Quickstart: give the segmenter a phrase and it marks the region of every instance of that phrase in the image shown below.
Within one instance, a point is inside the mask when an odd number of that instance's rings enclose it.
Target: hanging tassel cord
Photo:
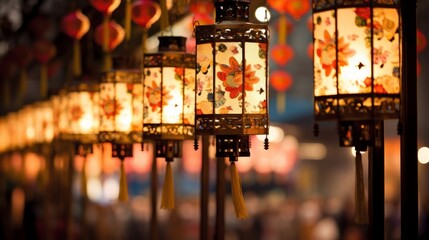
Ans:
[[[237,219],[244,220],[248,218],[248,214],[243,195],[242,191],[240,178],[237,169],[235,162],[237,161],[236,157],[235,159],[230,159],[231,182],[232,196],[233,203]]]
[[[73,75],[74,77],[78,77],[82,74],[81,59],[81,55],[80,44],[79,40],[75,39],[73,45]]]
[[[128,189],[126,176],[124,164],[124,159],[120,159],[121,162],[120,167],[120,186],[119,190],[118,201],[123,202],[127,202],[128,200]]]
[[[368,217],[368,213],[365,194],[364,180],[363,171],[362,157],[360,152],[358,149],[356,152],[355,166],[356,170],[355,189],[355,212],[354,221],[358,224],[366,224],[369,222]]]
[[[42,99],[44,99],[47,97],[48,91],[48,77],[47,64],[45,63],[41,66],[40,73],[40,94]]]
[[[161,205],[161,209],[166,209],[170,210],[175,208],[174,186],[174,182],[171,164],[172,163],[172,159],[166,159],[167,164],[166,165],[165,179],[163,185],[162,194]]]
[[[87,181],[86,170],[87,160],[87,156],[84,156],[82,168],[81,173],[81,193],[82,197],[86,199],[88,195],[87,194]]]

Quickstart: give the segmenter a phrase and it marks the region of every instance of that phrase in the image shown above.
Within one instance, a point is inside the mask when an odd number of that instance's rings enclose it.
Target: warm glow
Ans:
[[[183,169],[188,173],[193,174],[197,174],[201,171],[202,161],[202,150],[200,147],[197,151],[193,150],[194,146],[193,147],[194,142],[190,140],[187,140],[183,141],[183,150],[182,155]],[[202,141],[200,140],[198,144],[201,146],[202,145]]]
[[[299,157],[300,159],[311,160],[321,160],[325,158],[327,154],[327,149],[325,145],[321,143],[301,143],[299,147]]]
[[[356,151],[355,147],[352,147],[350,148],[352,156],[355,157],[356,157]],[[362,154],[366,153],[366,151],[360,151],[361,155]]]
[[[284,137],[284,132],[282,128],[275,126],[269,126],[269,131],[268,138],[270,143],[275,143],[283,141]],[[265,135],[256,135],[257,139],[263,142],[265,139]]]
[[[177,89],[177,91],[170,91],[171,97],[171,98],[167,103],[167,105],[163,107],[163,122],[168,123],[181,123],[183,101],[183,97],[181,95],[180,89]]]
[[[110,201],[114,200],[118,198],[119,190],[119,179],[109,178],[105,180],[103,184],[103,194],[105,199],[109,201]]]
[[[101,183],[99,178],[95,178],[91,177],[92,178],[88,178],[87,183],[87,190],[88,198],[93,201],[98,201],[101,199],[102,195],[102,188]]]
[[[418,161],[422,164],[427,164],[429,161],[429,148],[427,147],[421,147],[418,151]]]
[[[262,6],[256,9],[255,14],[256,19],[261,22],[268,22],[270,20],[271,16],[270,12],[266,7]]]
[[[31,181],[35,180],[41,168],[41,161],[40,157],[37,154],[29,152],[24,155],[24,166],[25,176],[27,180]]]
[[[87,113],[80,119],[79,123],[80,129],[81,131],[87,133],[85,132],[90,132],[93,126],[93,118],[91,113]]]

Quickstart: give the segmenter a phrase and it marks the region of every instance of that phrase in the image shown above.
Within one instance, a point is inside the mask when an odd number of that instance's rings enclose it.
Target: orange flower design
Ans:
[[[161,96],[161,89],[154,80],[151,85],[152,86],[147,86],[146,97],[148,99],[148,103],[154,113],[159,107],[160,109],[162,105]],[[169,93],[169,91],[164,88],[162,92],[162,96],[164,103],[164,105],[166,105],[168,101],[172,98]]]
[[[222,84],[229,93],[230,98],[233,99],[237,97],[241,93],[242,87],[243,81],[242,83],[243,75],[242,68],[234,57],[230,57],[229,62],[229,66],[225,64],[220,64],[221,71],[217,73],[217,77],[223,82]],[[259,83],[259,78],[255,75],[255,71],[251,69],[251,64],[245,66],[245,77],[244,75],[245,83],[245,91],[253,91],[253,84]]]
[[[75,105],[70,108],[70,113],[72,121],[77,121],[83,116],[83,112],[82,108],[79,105]]]
[[[108,119],[118,114],[123,108],[117,100],[109,97],[108,97],[105,99],[101,100],[101,108],[102,108],[105,115]]]
[[[319,39],[318,44],[319,46],[317,50],[317,55],[321,61],[322,67],[325,71],[325,76],[329,76],[336,66],[335,56],[336,54],[336,46],[335,39],[330,36],[329,32],[325,30],[324,33],[324,40]],[[355,55],[355,50],[349,48],[350,43],[346,43],[342,37],[338,39],[338,65],[339,67],[348,65],[348,58]]]

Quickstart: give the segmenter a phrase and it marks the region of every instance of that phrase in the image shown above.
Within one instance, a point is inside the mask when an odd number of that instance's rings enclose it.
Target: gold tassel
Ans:
[[[355,162],[356,164],[355,169],[356,167],[355,192],[355,212],[354,221],[358,224],[367,224],[368,222],[368,213],[366,203],[365,190],[364,183],[363,170],[362,157],[360,151],[356,150],[356,157]]]
[[[48,87],[48,77],[47,68],[47,64],[43,64],[41,67],[40,78],[40,94],[43,100],[44,99],[47,97]]]
[[[84,157],[83,162],[81,173],[81,194],[83,198],[87,198],[87,182],[86,169],[87,157]]]
[[[75,40],[73,46],[73,71],[74,77],[78,77],[80,76],[82,72],[81,65],[81,57],[80,44],[79,40]]]
[[[244,220],[248,218],[247,208],[246,207],[241,187],[241,183],[239,175],[234,161],[231,161],[230,169],[231,171],[231,182],[232,196],[233,204],[235,209],[236,217],[241,220]]]
[[[278,43],[279,45],[288,43],[287,42],[287,19],[285,14],[282,14],[280,17],[278,25],[279,30],[278,28],[279,33],[278,38]]]
[[[124,160],[121,160],[120,171],[120,185],[119,190],[118,201],[123,202],[127,202],[128,200],[128,191],[126,175],[124,167]]]
[[[175,205],[174,192],[174,182],[171,165],[171,161],[167,160],[166,170],[165,175],[162,192],[161,207],[161,209],[174,209]]]
[[[103,71],[107,71],[111,69],[112,67],[112,60],[110,55],[109,42],[110,38],[109,19],[109,15],[105,15],[103,19],[103,45],[102,45],[104,57],[103,62]]]
[[[167,7],[166,0],[161,0],[160,2],[161,12],[160,23],[161,31],[165,30],[169,25],[169,20],[168,11]]]

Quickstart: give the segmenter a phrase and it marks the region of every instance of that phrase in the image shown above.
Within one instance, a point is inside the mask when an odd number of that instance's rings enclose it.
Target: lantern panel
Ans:
[[[171,124],[183,124],[183,87],[184,67],[164,67],[162,74],[162,111],[162,123]]]
[[[190,125],[194,125],[195,119],[195,68],[185,68],[184,71],[185,71],[184,80],[184,98],[183,115],[184,113],[183,119],[183,123],[186,124]]]
[[[196,114],[201,115],[209,114],[213,114],[214,108],[213,101],[209,101],[209,94],[212,94],[213,84],[213,70],[212,70],[214,66],[213,61],[212,47],[210,43],[196,45],[198,54],[197,58],[196,79],[197,82],[196,87],[197,94],[196,95]]]
[[[316,1],[313,6],[314,40],[314,81],[315,111],[316,119],[321,120],[335,119],[344,120],[366,120],[374,118],[379,119],[398,118],[400,102],[400,45],[399,16],[396,1],[373,1],[375,8],[365,1],[334,1],[338,9],[331,9],[326,1]]]
[[[66,95],[67,103],[67,121],[69,125],[68,130],[69,141],[70,140],[78,141],[82,143],[91,143],[97,141],[97,136],[99,129],[99,93],[96,85],[84,85],[82,84],[75,89],[71,89]]]
[[[144,85],[145,86],[144,93],[144,115],[143,124],[160,123],[161,121],[161,82],[162,76],[160,67],[155,67],[153,68],[145,68],[145,72]]]
[[[56,95],[51,98],[53,109],[54,132],[54,137],[62,138],[66,138],[65,134],[69,131],[68,124],[69,124],[68,120],[67,101],[67,97],[64,91],[59,93],[61,94],[57,95]]]
[[[109,141],[122,142],[126,143],[132,141],[141,141],[140,133],[142,129],[141,127],[142,115],[142,93],[143,87],[141,86],[142,72],[135,70],[115,70],[103,74],[101,79],[99,101],[100,111],[99,141]]]
[[[52,141],[54,136],[54,129],[53,122],[54,124],[53,118],[54,118],[53,114],[53,110],[50,102],[42,102],[34,104],[36,105],[33,108],[33,114],[34,128],[35,136],[34,138],[36,143],[48,143]]]
[[[197,134],[229,135],[234,134],[266,134],[268,130],[267,93],[268,80],[267,67],[268,30],[266,25],[260,24],[240,23],[242,24],[221,24],[201,26],[196,26],[197,71],[196,76],[196,117],[195,121]]]
[[[314,58],[314,96],[318,96],[335,95],[337,92],[337,82],[335,72],[336,53],[335,28],[334,10],[317,13],[313,15],[314,25],[314,47],[315,51]]]

